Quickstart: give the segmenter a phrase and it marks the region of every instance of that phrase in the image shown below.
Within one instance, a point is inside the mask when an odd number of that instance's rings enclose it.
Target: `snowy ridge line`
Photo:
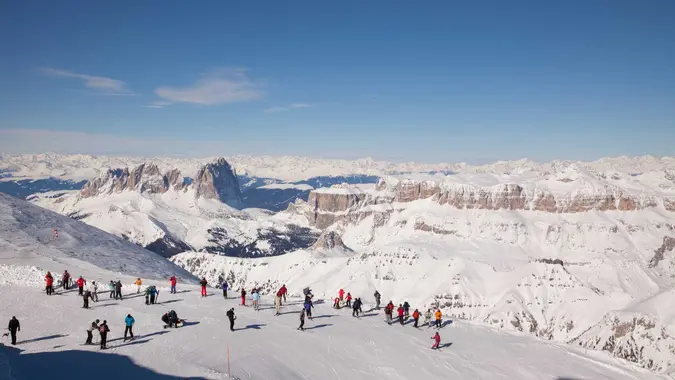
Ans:
[[[412,162],[400,163],[373,160],[369,158],[356,160],[337,160],[287,156],[280,157],[239,155],[226,157],[239,175],[244,175],[268,178],[275,178],[287,181],[296,181],[321,176],[334,176],[358,174],[382,176],[411,173],[498,173],[557,172],[573,165],[579,166],[597,172],[618,172],[631,175],[655,171],[675,170],[675,158],[646,156],[636,157],[620,157],[604,158],[590,162],[562,160],[540,163],[525,159],[513,161],[499,161],[492,164],[474,166],[463,163],[449,163],[429,164]],[[49,177],[80,180],[91,178],[108,169],[137,166],[145,162],[153,162],[165,171],[176,168],[191,177],[204,164],[213,161],[216,157],[196,158],[152,157],[111,157],[76,154],[72,155],[48,153],[40,154],[0,154],[0,173],[4,172],[14,179],[35,179]]]

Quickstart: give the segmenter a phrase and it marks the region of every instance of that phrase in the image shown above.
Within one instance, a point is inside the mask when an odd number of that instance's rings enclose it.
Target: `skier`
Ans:
[[[280,291],[276,294],[274,303],[275,307],[275,316],[276,316],[280,315],[280,311],[282,299],[282,295],[279,293],[282,291]]]
[[[234,323],[236,319],[236,317],[234,313],[234,308],[229,309],[226,314],[228,319],[230,323],[230,330],[233,331],[234,331]]]
[[[177,280],[175,276],[173,276],[170,278],[170,282],[171,288],[170,293],[175,294],[176,294],[176,286]]]
[[[393,321],[392,322],[393,317],[393,313],[394,305],[392,301],[390,301],[385,308],[385,314],[387,323],[391,325]]]
[[[177,315],[177,314],[174,310],[170,310],[168,314],[169,327],[174,326],[174,328],[177,328],[180,321],[180,320]]]
[[[83,299],[83,308],[88,309],[89,307],[89,301],[90,297],[93,301],[93,297],[90,290],[85,290],[82,295]]]
[[[20,323],[18,319],[14,316],[13,316],[9,322],[8,327],[8,329],[10,333],[11,339],[11,343],[12,345],[16,345],[16,337],[17,331],[20,331]]]
[[[337,296],[334,300],[333,308],[338,309],[340,309],[340,298],[338,297]]]
[[[361,302],[360,298],[357,297],[354,302],[353,305],[353,311],[352,316],[355,317],[359,317],[359,315],[361,308]]]
[[[286,301],[287,288],[286,288],[285,284],[282,284],[282,287],[280,289],[281,295],[283,298],[283,302],[287,302]]]
[[[254,310],[258,311],[259,309],[260,293],[259,295],[257,288],[252,294],[252,295]]]
[[[351,307],[351,301],[352,297],[350,293],[348,291],[346,298],[346,302],[345,306],[347,307]]]
[[[115,285],[114,281],[111,280],[108,285],[109,292],[109,298],[114,298],[115,294]]]
[[[206,287],[208,283],[207,282],[205,278],[206,277],[203,277],[200,282],[201,288],[201,295],[202,297],[206,297],[207,296],[207,292]]]
[[[122,291],[122,284],[120,280],[118,280],[116,284],[115,282],[115,299],[119,299],[121,300],[123,299],[121,289]]]
[[[424,324],[428,326],[426,327],[431,327],[432,323],[431,319],[432,317],[431,310],[429,309],[425,312],[424,317]]]
[[[87,338],[85,344],[86,345],[91,345],[92,343],[93,335],[93,331],[99,329],[98,325],[99,321],[97,318],[95,321],[90,324],[87,328]]]
[[[312,292],[311,294],[311,289],[308,287],[307,287],[303,289],[303,293],[305,296],[305,298],[312,297],[313,297]]]
[[[435,342],[432,346],[431,348],[434,349],[438,349],[440,344],[441,339],[440,336],[438,332],[436,332],[434,336],[430,339],[433,339]]]
[[[404,325],[404,309],[402,305],[403,304],[400,304],[397,310],[399,321],[402,326]]]
[[[340,301],[343,301],[344,297],[344,290],[342,289],[340,289],[338,293],[338,294]]]
[[[67,270],[65,270],[62,276],[62,286],[65,290],[69,290],[70,288],[70,275]]]
[[[50,272],[47,272],[46,277],[45,275],[46,287],[46,294],[48,295],[52,295],[53,293],[53,277]]]
[[[410,306],[408,302],[406,300],[403,304],[404,312],[404,316],[406,320],[409,318],[409,312]]]
[[[228,284],[227,281],[223,281],[221,287],[222,287],[223,295],[224,298],[227,299]]]
[[[98,302],[98,294],[97,296],[98,290],[98,286],[96,282],[94,281],[93,280],[90,286],[90,290],[92,295],[92,299],[94,302]]]
[[[84,287],[85,283],[86,285],[86,281],[80,276],[76,282],[78,286],[78,295],[82,296],[83,295]]]
[[[135,324],[135,319],[130,315],[132,314],[128,314],[125,319],[125,327],[124,336],[123,340],[126,341],[127,339],[127,331],[130,335],[130,339],[133,340],[134,338],[133,332],[132,330],[134,322]]]
[[[381,297],[380,293],[376,290],[374,294],[374,296],[376,303],[376,307],[374,307],[378,310],[380,309],[380,305]]]
[[[242,287],[240,294],[241,294],[241,305],[244,306],[245,306],[245,300],[246,292],[244,288]]]
[[[439,308],[435,313],[435,322],[436,328],[441,328],[442,314]]]
[[[304,303],[304,308],[307,314],[307,316],[310,320],[312,319],[312,315],[311,310],[313,307],[313,303],[311,300],[311,298],[307,299],[306,299]]]
[[[140,294],[142,283],[142,282],[141,278],[137,278],[136,282],[135,283],[137,286],[137,294]]]
[[[300,316],[300,325],[298,328],[299,330],[304,331],[305,315],[305,310],[304,307],[301,311]]]
[[[106,349],[107,347],[107,335],[110,331],[106,320],[104,320],[102,324],[99,326],[100,338],[101,338],[100,343],[100,349]]]
[[[417,328],[418,328],[418,323],[420,315],[419,311],[416,308],[415,310],[412,315],[412,316],[414,320],[414,327]]]
[[[155,304],[155,299],[158,292],[155,286],[153,285],[152,285],[147,288],[146,289],[146,304],[150,305],[151,304]]]

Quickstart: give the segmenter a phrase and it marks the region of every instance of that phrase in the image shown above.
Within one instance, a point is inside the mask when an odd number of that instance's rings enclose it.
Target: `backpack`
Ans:
[[[106,325],[102,325],[100,326],[99,327],[99,332],[101,333],[105,333],[106,331]]]

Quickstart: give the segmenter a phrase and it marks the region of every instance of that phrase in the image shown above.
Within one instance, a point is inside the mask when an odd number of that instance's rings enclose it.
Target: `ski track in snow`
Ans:
[[[21,322],[22,330],[18,335],[19,345],[13,348],[3,346],[0,350],[0,379],[7,372],[3,367],[9,366],[15,379],[31,379],[66,367],[68,380],[91,379],[101,380],[126,378],[175,379],[188,377],[210,379],[227,379],[227,349],[229,345],[232,377],[244,380],[273,379],[333,379],[337,380],[382,379],[512,379],[533,380],[564,378],[610,380],[634,379],[653,380],[664,377],[597,353],[591,358],[576,348],[459,323],[451,324],[441,329],[441,351],[431,351],[433,328],[414,329],[411,325],[386,324],[380,310],[375,316],[352,318],[350,310],[334,310],[326,302],[315,306],[313,320],[306,320],[307,332],[298,331],[300,300],[292,299],[282,309],[282,315],[275,317],[270,297],[263,297],[263,310],[255,311],[249,306],[240,307],[238,297],[226,300],[216,291],[206,298],[201,298],[197,287],[179,284],[179,290],[190,290],[173,295],[163,291],[160,301],[170,303],[147,306],[142,298],[130,293],[123,301],[110,300],[104,292],[90,310],[81,309],[82,299],[74,293],[46,297],[39,288],[11,284],[4,286],[0,298],[0,314],[3,323],[15,314]],[[96,318],[108,321],[111,331],[108,338],[110,350],[99,351],[98,346],[83,346],[86,326]],[[173,308],[188,324],[177,329],[164,329],[160,316]],[[129,312],[136,318],[134,341],[122,342],[123,320]],[[80,356],[86,355],[104,370],[93,373],[87,370],[90,366],[79,366]],[[230,332],[225,311],[233,306],[237,315],[234,332]],[[129,357],[134,364],[108,369],[120,356]],[[96,332],[94,342],[99,340]]]

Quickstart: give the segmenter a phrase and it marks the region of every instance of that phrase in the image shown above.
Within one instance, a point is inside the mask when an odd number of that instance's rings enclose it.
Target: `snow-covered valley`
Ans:
[[[97,175],[81,190],[47,192],[28,197],[32,203],[84,222],[159,253],[197,276],[204,276],[213,284],[224,278],[238,287],[260,285],[267,296],[285,282],[296,296],[307,285],[321,298],[331,298],[340,287],[371,301],[373,289],[379,289],[386,299],[407,300],[421,309],[438,306],[460,326],[487,327],[490,334],[536,338],[586,350],[605,350],[591,355],[612,355],[659,373],[675,373],[675,327],[673,319],[675,276],[675,160],[644,157],[605,159],[590,163],[564,162],[536,164],[529,161],[503,162],[481,167],[454,165],[412,167],[415,173],[395,174],[392,169],[366,172],[380,176],[378,184],[347,184],[318,189],[313,185],[284,184],[282,180],[257,185],[267,191],[308,191],[307,201],[297,200],[282,212],[245,208],[239,179],[225,159],[206,162],[193,175],[181,174],[178,166],[161,168],[149,161],[132,168],[112,169]],[[332,173],[357,174],[352,169]],[[312,175],[331,174],[311,171]]]

